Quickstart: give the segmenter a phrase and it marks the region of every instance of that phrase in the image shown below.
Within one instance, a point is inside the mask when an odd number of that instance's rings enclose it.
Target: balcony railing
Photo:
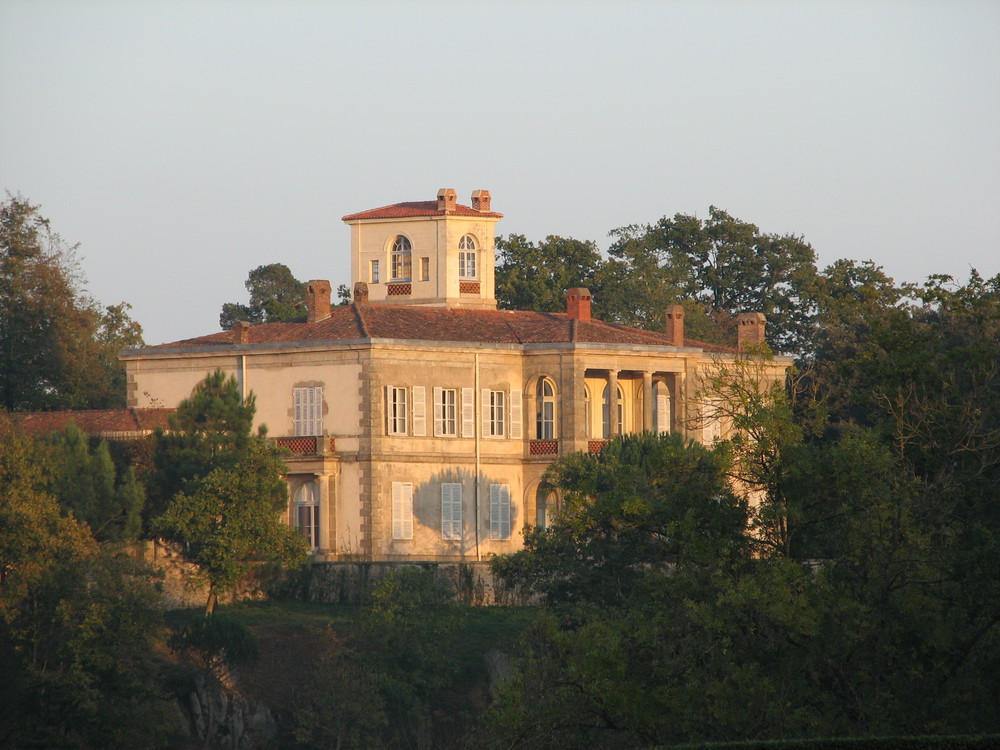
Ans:
[[[529,443],[529,455],[558,455],[558,440],[531,440]]]
[[[335,452],[335,438],[331,436],[297,436],[293,437],[274,437],[275,444],[287,450],[294,455],[312,455],[331,454]]]
[[[588,452],[591,454],[600,454],[608,441],[606,440],[589,440],[588,443]]]
[[[390,283],[386,285],[386,296],[407,296],[411,295],[411,283]]]

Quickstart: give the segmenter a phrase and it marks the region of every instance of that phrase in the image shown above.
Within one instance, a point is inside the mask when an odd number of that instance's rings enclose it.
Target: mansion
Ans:
[[[350,305],[331,306],[331,284],[323,279],[306,283],[306,321],[234,326],[232,330],[121,353],[128,375],[128,404],[134,411],[177,406],[207,374],[219,369],[234,376],[245,394],[256,394],[258,424],[288,450],[289,523],[302,529],[318,560],[472,560],[520,549],[524,527],[544,524],[559,500],[541,480],[553,460],[577,451],[598,452],[610,436],[641,431],[676,432],[708,443],[727,431],[697,399],[702,378],[720,363],[738,356],[739,350],[686,339],[682,307],[667,309],[666,329],[656,333],[592,319],[589,290],[568,289],[564,313],[498,310],[494,290],[494,229],[502,214],[493,211],[488,191],[473,191],[470,206],[459,204],[454,190],[440,190],[436,200],[400,203],[348,215],[353,299]],[[738,320],[739,348],[764,342],[764,319],[760,313],[744,313]],[[781,378],[791,359],[775,357],[768,376]]]

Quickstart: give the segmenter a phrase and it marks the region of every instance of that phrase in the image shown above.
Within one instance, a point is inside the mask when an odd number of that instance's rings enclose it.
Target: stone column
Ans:
[[[621,434],[621,426],[618,419],[618,374],[616,370],[608,370],[608,412],[609,436],[613,438]]]
[[[651,432],[655,431],[655,425],[653,421],[653,402],[652,381],[653,383],[652,373],[648,371],[643,371],[643,429]]]

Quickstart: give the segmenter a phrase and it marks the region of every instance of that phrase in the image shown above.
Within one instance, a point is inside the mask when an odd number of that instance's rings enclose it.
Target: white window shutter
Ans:
[[[656,423],[656,432],[660,434],[670,433],[671,413],[671,402],[669,394],[663,385],[659,385],[657,390],[656,401],[657,412]]]
[[[491,434],[491,421],[492,417],[491,400],[491,391],[488,389],[483,389],[481,394],[482,408],[482,433],[483,437],[489,437]]]
[[[475,433],[474,416],[474,389],[470,388],[463,388],[461,391],[461,400],[462,437],[467,438],[474,437]]]
[[[510,485],[490,484],[490,540],[505,540],[510,538],[511,530],[510,503]]]
[[[392,533],[393,539],[412,539],[413,535],[412,496],[412,483],[406,482],[392,482]]]
[[[522,394],[521,390],[510,390],[510,423],[509,436],[513,439],[522,439]]]
[[[433,432],[434,436],[440,436],[444,433],[443,416],[443,388],[439,387],[433,387],[432,395],[433,399],[433,417],[434,423]]]
[[[425,390],[425,386],[412,386],[413,436],[426,436],[426,411]]]
[[[441,487],[442,504],[441,508],[442,526],[442,538],[449,540],[461,540],[463,531],[462,524],[462,485],[458,483],[443,483]]]
[[[393,434],[393,430],[392,413],[393,409],[392,400],[392,386],[384,386],[384,400],[385,422],[385,430],[387,435]]]

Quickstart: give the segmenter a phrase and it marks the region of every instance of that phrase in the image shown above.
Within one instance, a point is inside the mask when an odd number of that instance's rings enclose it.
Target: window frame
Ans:
[[[370,261],[369,272],[370,284],[380,284],[380,259],[374,259]]]
[[[406,387],[387,385],[385,402],[386,406],[386,434],[392,436],[404,436],[408,434],[408,396]]]
[[[439,437],[458,437],[458,389],[452,388],[434,387],[433,391],[434,405],[434,436]]]
[[[548,376],[541,376],[537,384],[536,403],[536,440],[552,440],[557,439],[556,424],[556,412],[557,402],[554,382]]]
[[[474,237],[470,234],[465,234],[459,241],[458,263],[460,279],[473,280],[479,278],[478,271],[478,254],[479,250]]]
[[[393,242],[390,253],[390,280],[393,282],[404,282],[412,280],[412,244],[408,238],[403,235],[397,235]]]
[[[291,525],[298,530],[305,537],[311,553],[320,549],[320,521],[321,517],[319,493],[319,488],[316,480],[309,480],[301,484],[296,490],[291,504],[292,510]],[[306,519],[306,524],[301,523]]]

